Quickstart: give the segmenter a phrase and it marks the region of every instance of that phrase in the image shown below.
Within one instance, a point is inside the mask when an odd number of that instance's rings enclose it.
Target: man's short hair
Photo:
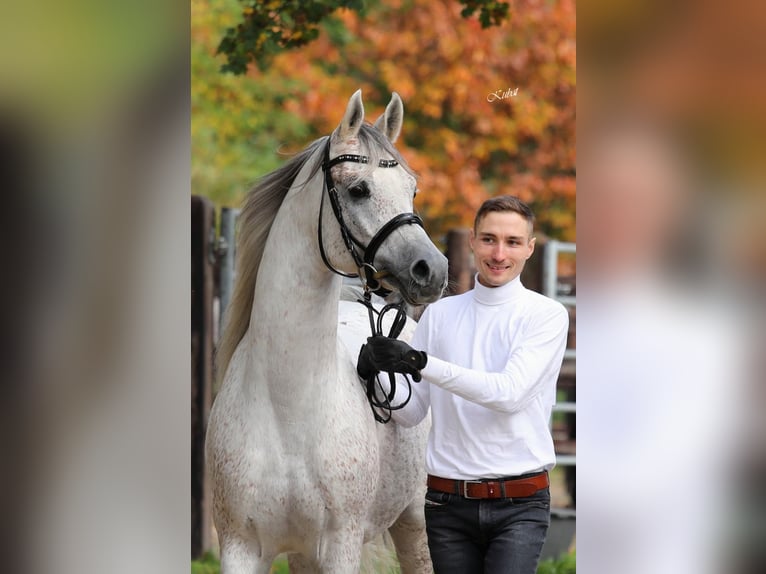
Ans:
[[[529,234],[532,234],[535,218],[534,214],[528,205],[521,201],[518,197],[505,195],[488,198],[481,206],[476,214],[474,222],[474,230],[477,230],[479,222],[490,212],[514,212],[519,214],[529,223]]]

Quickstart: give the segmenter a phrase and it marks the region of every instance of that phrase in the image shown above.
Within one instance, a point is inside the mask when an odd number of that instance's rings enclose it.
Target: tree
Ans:
[[[471,225],[473,212],[486,197],[502,193],[516,194],[533,205],[543,232],[560,239],[575,240],[575,33],[574,0],[517,0],[512,16],[496,26],[484,28],[479,20],[463,18],[459,3],[436,0],[387,0],[360,13],[344,8],[323,19],[317,38],[300,49],[276,54],[264,70],[252,65],[246,75],[216,74],[214,27],[206,27],[205,46],[192,58],[204,61],[203,77],[193,82],[193,104],[204,116],[193,120],[193,137],[198,156],[210,161],[208,183],[217,187],[214,174],[221,171],[222,160],[206,147],[216,146],[226,155],[234,149],[256,161],[261,174],[280,163],[277,151],[285,142],[291,151],[298,151],[312,139],[330,132],[337,124],[350,94],[361,86],[370,119],[381,113],[393,90],[399,92],[405,103],[404,131],[397,145],[420,178],[416,207],[436,240],[452,227]],[[226,163],[226,195],[234,200],[244,194],[252,166],[244,166],[238,193],[232,173],[236,162]],[[226,17],[219,17],[214,26],[221,31],[239,18],[239,6],[232,0],[217,0],[216,4],[226,3]],[[193,20],[193,35],[200,38],[202,33]],[[206,140],[197,148],[197,134]]]
[[[238,16],[239,6],[237,0],[192,0],[191,51],[192,75],[191,87],[192,185],[194,193],[209,197],[219,205],[237,206],[257,178],[278,167],[283,159],[282,146],[286,143],[306,142],[314,133],[309,122],[299,114],[284,109],[282,102],[302,86],[301,81],[290,78],[265,79],[220,73],[221,61],[213,55],[221,35],[227,26],[231,26]]]
[[[321,22],[338,9],[345,8],[365,15],[365,0],[244,0],[241,21],[235,26],[228,28],[225,36],[218,47],[218,53],[226,55],[227,61],[222,70],[238,74],[245,73],[249,63],[254,62],[264,71],[274,55],[288,49],[304,46],[319,36]],[[459,0],[464,7],[461,13],[463,17],[471,17],[478,9],[481,26],[486,27],[498,24],[506,18],[508,13],[508,3],[496,0]]]

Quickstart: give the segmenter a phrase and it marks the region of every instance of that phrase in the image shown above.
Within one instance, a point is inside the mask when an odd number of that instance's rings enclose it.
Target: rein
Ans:
[[[396,373],[388,372],[390,391],[386,393],[378,378],[380,373],[373,373],[365,381],[366,395],[374,417],[377,422],[385,424],[391,420],[393,411],[404,408],[410,401],[412,394],[411,382],[408,375],[404,374],[407,384],[407,398],[397,406],[392,403],[396,392]],[[372,304],[369,292],[365,291],[364,299],[356,300],[367,308],[372,336],[383,336],[383,320],[386,313],[396,310],[396,314],[387,338],[397,338],[406,324],[406,314],[403,309],[404,303],[391,304],[385,305],[379,313]],[[373,315],[377,313],[378,317],[376,322]]]
[[[373,306],[371,300],[371,292],[384,298],[392,292],[383,286],[380,280],[387,275],[387,271],[378,271],[374,266],[374,259],[378,249],[389,235],[400,226],[411,224],[424,225],[422,220],[416,213],[402,213],[395,216],[382,226],[374,235],[367,246],[357,239],[347,227],[339,201],[337,189],[330,171],[333,166],[346,162],[365,164],[369,163],[369,157],[355,154],[343,154],[329,160],[330,141],[329,137],[324,150],[322,167],[324,174],[324,185],[345,245],[359,270],[356,275],[343,272],[334,267],[327,257],[323,243],[322,220],[325,195],[324,190],[321,196],[318,227],[318,241],[321,258],[326,267],[332,272],[345,277],[360,277],[364,288],[364,298],[356,300],[367,308],[372,336],[383,336],[383,320],[386,313],[396,310],[395,318],[387,336],[391,338],[397,338],[406,324],[406,314],[403,309],[404,303],[388,304],[379,313]],[[407,398],[401,404],[392,405],[396,390],[396,373],[389,372],[390,391],[386,393],[379,381],[378,374],[372,374],[366,381],[366,395],[376,421],[385,424],[391,420],[392,411],[401,409],[410,401],[412,393],[411,384],[408,376],[404,375],[407,382],[408,390]],[[389,168],[399,165],[396,160],[379,160],[378,167]],[[357,246],[362,252],[362,257],[357,250]],[[376,322],[374,314],[378,315]]]

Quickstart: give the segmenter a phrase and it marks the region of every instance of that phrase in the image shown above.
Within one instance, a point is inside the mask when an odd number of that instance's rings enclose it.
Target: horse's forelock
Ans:
[[[353,185],[368,177],[377,167],[380,160],[388,160],[395,159],[410,176],[417,177],[416,173],[409,166],[399,152],[385,135],[371,124],[365,123],[361,127],[357,135],[358,140],[361,148],[360,153],[369,157],[369,162],[362,166],[361,170],[357,171],[350,185]]]

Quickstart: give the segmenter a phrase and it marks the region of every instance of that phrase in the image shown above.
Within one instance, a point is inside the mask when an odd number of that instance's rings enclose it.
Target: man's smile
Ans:
[[[494,271],[501,271],[506,270],[510,268],[510,265],[501,265],[489,263],[487,263],[487,266]]]

